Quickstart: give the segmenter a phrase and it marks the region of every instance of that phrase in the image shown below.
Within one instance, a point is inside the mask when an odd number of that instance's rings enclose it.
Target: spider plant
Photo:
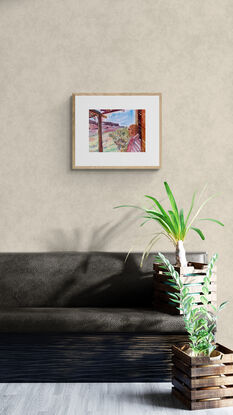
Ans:
[[[207,273],[204,279],[204,283],[202,287],[202,294],[200,298],[202,305],[198,308],[196,307],[194,295],[190,294],[189,288],[182,283],[179,273],[174,268],[166,257],[160,253],[156,257],[156,262],[164,271],[164,273],[170,277],[169,281],[171,284],[178,292],[170,293],[170,300],[174,302],[182,312],[185,325],[189,338],[189,345],[195,356],[202,354],[209,356],[216,347],[215,340],[216,322],[219,311],[223,309],[227,303],[227,301],[223,302],[219,307],[215,307],[213,304],[209,304],[208,296],[213,268],[218,257],[218,254],[213,255],[209,263]]]
[[[146,198],[153,202],[152,208],[144,208],[139,206],[129,205],[124,205],[118,206],[115,208],[126,207],[130,207],[142,210],[142,218],[144,219],[140,226],[143,226],[150,221],[154,221],[159,224],[162,229],[160,232],[156,232],[143,252],[142,261],[146,258],[154,245],[160,237],[164,236],[168,238],[176,248],[176,265],[181,266],[187,266],[187,263],[185,251],[183,243],[187,235],[190,230],[195,231],[202,240],[204,240],[205,236],[199,227],[194,227],[193,224],[197,219],[201,211],[204,207],[214,196],[208,198],[199,206],[194,215],[192,215],[195,203],[196,196],[196,192],[194,192],[190,206],[187,215],[185,216],[183,207],[179,210],[173,194],[167,182],[164,182],[165,189],[170,203],[170,207],[167,211],[158,200],[158,199],[152,196],[145,195]],[[223,223],[218,220],[210,218],[201,218],[200,221],[209,221],[214,222],[224,227]]]

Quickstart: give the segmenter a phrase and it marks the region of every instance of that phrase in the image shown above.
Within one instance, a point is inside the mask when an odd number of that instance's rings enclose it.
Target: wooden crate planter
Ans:
[[[178,292],[169,281],[170,277],[166,276],[163,270],[156,264],[154,264],[154,299],[153,303],[155,308],[162,311],[172,314],[182,314],[180,310],[177,309],[177,305],[170,300],[169,292]],[[204,277],[206,276],[207,272],[208,265],[194,262],[189,262],[187,267],[174,267],[179,274],[183,284],[187,286],[194,297],[196,301],[196,305],[198,308],[201,304],[200,297],[202,294],[202,286],[204,282]],[[212,274],[210,287],[210,291],[208,296],[209,302],[216,306],[217,300],[217,296],[216,292],[217,286],[217,281],[216,266],[215,266]]]
[[[209,357],[190,357],[187,353],[177,346],[173,346],[172,350],[173,354],[172,358],[173,362],[172,377],[172,382],[173,386],[172,391],[173,395],[185,404],[185,406],[192,410],[206,409],[211,408],[218,408],[228,406],[233,406],[233,351],[219,344],[218,344],[216,349],[223,353],[222,358],[219,360],[212,361]]]

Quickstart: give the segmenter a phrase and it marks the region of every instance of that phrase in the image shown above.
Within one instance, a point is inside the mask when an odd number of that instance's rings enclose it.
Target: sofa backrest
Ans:
[[[0,307],[80,307],[84,306],[91,307],[137,307],[150,306],[152,300],[153,284],[152,274],[154,254],[151,254],[140,269],[141,253],[131,253],[125,263],[126,253],[94,252],[48,252],[46,253],[0,253]],[[188,260],[205,263],[207,259],[206,253],[187,253]],[[164,254],[174,263],[175,257],[173,253]]]

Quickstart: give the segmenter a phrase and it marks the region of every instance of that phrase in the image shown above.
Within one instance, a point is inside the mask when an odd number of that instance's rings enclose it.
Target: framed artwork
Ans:
[[[119,94],[109,93],[95,94],[73,93],[72,98],[72,169],[157,169],[161,167],[161,144],[162,116],[161,111],[162,97],[160,93],[147,93],[133,94],[125,93]]]

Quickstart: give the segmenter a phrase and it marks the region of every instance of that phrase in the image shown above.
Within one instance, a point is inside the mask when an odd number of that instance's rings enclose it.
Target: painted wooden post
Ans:
[[[102,134],[102,118],[101,114],[98,114],[98,131],[99,147],[99,152],[103,152]]]
[[[141,142],[141,152],[145,152],[145,110],[135,110],[135,122],[138,126],[138,131]]]
[[[146,151],[145,144],[145,110],[142,110],[141,113],[141,134],[142,146],[141,151],[144,152]]]

